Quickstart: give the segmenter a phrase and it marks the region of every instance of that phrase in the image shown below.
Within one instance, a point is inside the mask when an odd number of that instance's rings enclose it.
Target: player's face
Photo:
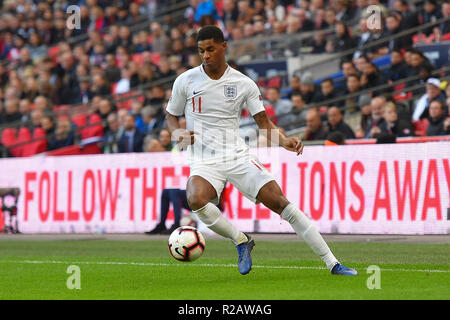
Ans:
[[[198,52],[204,66],[211,70],[215,70],[225,63],[225,56],[226,42],[217,42],[211,39],[204,40],[198,41]]]

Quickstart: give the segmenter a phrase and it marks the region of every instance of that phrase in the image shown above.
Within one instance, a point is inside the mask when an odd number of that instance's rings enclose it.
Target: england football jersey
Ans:
[[[265,110],[259,89],[254,81],[240,72],[228,66],[221,78],[217,80],[211,79],[205,72],[202,65],[187,71],[178,76],[173,85],[172,94],[167,107],[167,112],[175,116],[185,115],[187,130],[196,132],[194,144],[188,147],[189,160],[191,164],[200,162],[205,163],[216,163],[232,160],[248,153],[248,147],[239,134],[239,122],[242,107],[246,107],[252,116]]]

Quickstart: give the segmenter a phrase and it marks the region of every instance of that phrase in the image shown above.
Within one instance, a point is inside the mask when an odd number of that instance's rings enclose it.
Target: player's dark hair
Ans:
[[[201,28],[197,35],[197,42],[205,40],[213,39],[215,42],[220,43],[225,41],[223,31],[222,33],[221,29],[215,26],[211,25],[208,25]]]

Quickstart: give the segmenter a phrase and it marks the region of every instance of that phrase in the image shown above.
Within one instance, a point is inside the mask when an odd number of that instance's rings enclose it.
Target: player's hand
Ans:
[[[298,153],[296,154],[298,155],[303,153],[303,148],[304,146],[302,142],[299,138],[295,137],[289,137],[291,138],[286,138],[282,146],[287,150],[294,152]]]
[[[195,139],[194,135],[199,133],[193,131],[183,130],[176,130],[176,134],[174,131],[174,138],[177,142],[178,144],[178,148],[181,150],[186,150],[188,146],[193,144],[195,140]]]

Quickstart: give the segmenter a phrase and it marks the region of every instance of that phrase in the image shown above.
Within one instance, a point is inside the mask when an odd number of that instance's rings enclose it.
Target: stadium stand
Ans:
[[[448,0],[438,1],[432,10],[421,1],[411,0],[380,1],[381,24],[375,28],[369,25],[368,1],[270,1],[270,5],[261,7],[254,1],[233,0],[179,1],[86,1],[80,7],[80,28],[66,29],[68,1],[4,1],[0,13],[0,107],[1,155],[5,157],[29,156],[44,153],[53,155],[102,152],[103,138],[111,131],[107,119],[110,114],[116,114],[119,125],[119,134],[123,134],[124,114],[133,113],[138,127],[148,136],[158,139],[165,106],[171,93],[171,85],[177,75],[200,64],[196,48],[195,31],[204,24],[216,24],[224,31],[228,42],[228,55],[235,60],[233,66],[252,77],[258,84],[265,99],[268,88],[277,87],[286,108],[281,114],[266,98],[266,109],[270,117],[289,134],[302,136],[306,129],[303,117],[297,117],[302,111],[289,100],[293,91],[299,91],[305,101],[304,110],[317,108],[326,128],[327,109],[337,106],[343,115],[343,120],[356,134],[356,139],[346,139],[348,145],[365,136],[368,129],[364,126],[372,116],[371,104],[359,105],[358,100],[363,94],[373,98],[379,95],[386,96],[386,102],[396,105],[398,119],[378,128],[380,132],[392,132],[399,120],[409,121],[414,129],[410,136],[425,139],[428,119],[413,120],[412,116],[418,100],[428,94],[428,79],[438,79],[439,98],[445,103],[444,115],[449,117],[450,71],[448,52],[450,36],[450,5]],[[37,113],[55,118],[55,128],[64,127],[64,122],[69,121],[65,143],[55,145],[56,131],[44,132]],[[273,62],[302,61],[295,70],[273,70]],[[334,87],[332,95],[322,92],[321,83],[330,78]],[[254,124],[243,111],[241,124],[243,132]],[[444,120],[444,129],[450,136],[450,119]],[[258,62],[263,70],[271,70],[263,74],[254,71]],[[349,74],[356,74],[355,83],[348,83]],[[289,84],[295,75],[299,81],[294,87]],[[436,60],[436,51],[448,53]],[[305,73],[313,75],[306,82]]]

